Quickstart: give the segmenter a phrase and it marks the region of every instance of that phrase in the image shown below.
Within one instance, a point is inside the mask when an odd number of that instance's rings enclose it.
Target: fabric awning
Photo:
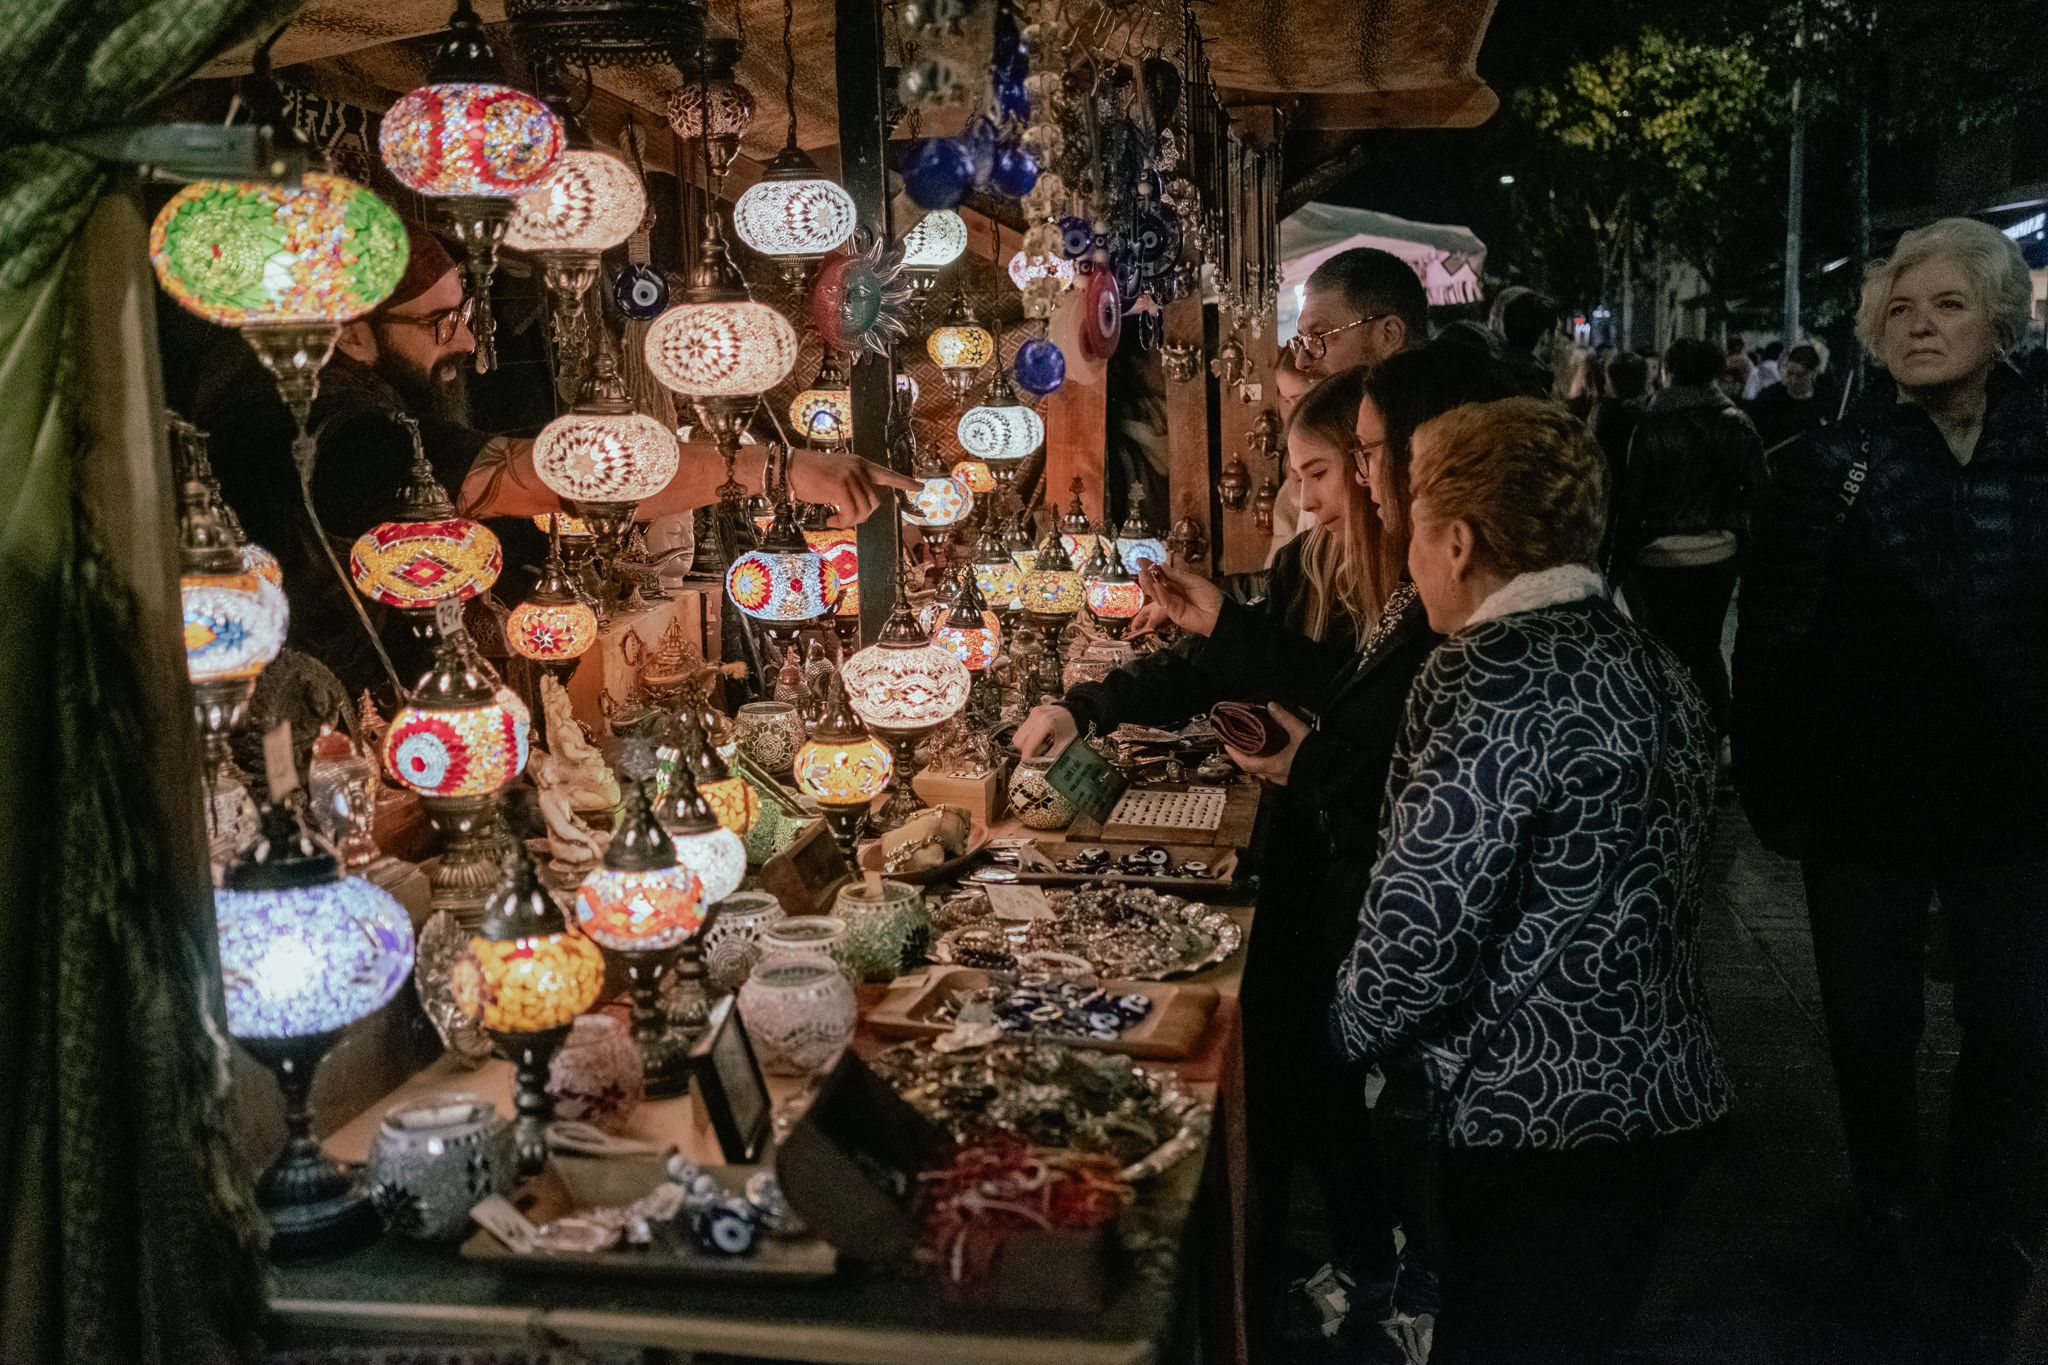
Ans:
[[[1309,275],[1329,257],[1348,249],[1368,246],[1401,256],[1422,279],[1432,306],[1477,302],[1486,247],[1467,227],[1420,223],[1376,211],[1311,202],[1287,217],[1280,225],[1280,253],[1283,264],[1278,335],[1283,340],[1293,335],[1301,301],[1301,290]]]

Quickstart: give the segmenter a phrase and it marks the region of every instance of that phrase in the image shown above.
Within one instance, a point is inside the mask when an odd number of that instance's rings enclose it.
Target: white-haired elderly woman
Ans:
[[[1878,1249],[1914,1279],[1933,1193],[1920,1169],[1915,1058],[1922,1029],[1923,930],[1936,896],[1950,928],[1961,1044],[1951,1097],[1950,1195],[1973,1250],[1971,1282],[1998,1289],[2040,1244],[2042,1210],[2034,1174],[2048,1081],[2048,441],[2041,393],[2011,362],[2028,324],[2030,277],[2018,247],[1992,226],[1947,218],[1903,235],[1893,255],[1868,273],[1857,318],[1857,336],[1887,377],[1846,420],[1777,459],[1774,481],[1757,511],[1739,608],[1735,687],[1736,780],[1753,825],[1770,848],[1800,856],[1854,1189]]]

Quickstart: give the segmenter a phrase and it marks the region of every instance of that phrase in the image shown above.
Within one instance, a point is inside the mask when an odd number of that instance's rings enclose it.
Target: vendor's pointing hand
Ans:
[[[1140,574],[1140,582],[1148,602],[1157,605],[1165,616],[1184,631],[1206,637],[1214,631],[1220,614],[1223,593],[1215,584],[1187,569],[1152,562],[1145,565]]]
[[[852,528],[866,519],[882,501],[881,489],[919,490],[922,482],[850,454],[811,450],[793,450],[789,458],[788,477],[791,493],[798,501],[835,506],[837,510],[828,524],[836,528]]]
[[[1242,771],[1280,786],[1287,785],[1292,764],[1304,739],[1310,732],[1310,727],[1284,707],[1277,704],[1268,704],[1267,711],[1274,721],[1289,737],[1285,746],[1271,755],[1255,756],[1227,746],[1224,751]]]

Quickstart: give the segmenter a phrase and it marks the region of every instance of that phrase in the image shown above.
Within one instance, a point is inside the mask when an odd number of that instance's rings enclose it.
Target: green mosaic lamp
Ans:
[[[342,324],[369,312],[392,293],[404,273],[408,257],[407,235],[398,215],[368,188],[338,176],[309,172],[299,184],[210,180],[190,184],[173,196],[152,222],[150,258],[160,285],[182,308],[210,322],[238,328],[276,381],[281,396],[303,428],[318,388],[319,372],[331,354]]]

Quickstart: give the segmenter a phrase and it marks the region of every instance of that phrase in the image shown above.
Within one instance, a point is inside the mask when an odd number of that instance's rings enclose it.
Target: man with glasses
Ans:
[[[471,309],[455,262],[433,233],[409,223],[410,259],[403,279],[380,307],[342,329],[310,416],[316,454],[310,485],[319,520],[344,559],[354,538],[389,516],[412,465],[412,434],[397,415],[412,417],[433,473],[466,516],[479,519],[521,519],[561,510],[560,501],[540,481],[532,465],[532,441],[477,430],[471,418],[467,383],[475,341],[469,326]],[[194,420],[212,435],[212,457],[226,499],[253,540],[278,554],[292,611],[289,641],[328,664],[352,694],[387,686],[381,666],[305,516],[290,453],[292,421],[237,337],[232,362],[208,372],[194,405]],[[843,453],[799,450],[790,459],[789,480],[798,499],[839,507],[834,525],[855,525],[879,505],[884,487],[916,490],[917,482]],[[647,518],[714,503],[724,463],[709,457],[686,458],[670,487],[640,504]],[[402,629],[385,628],[385,640],[402,673],[423,662],[421,647]],[[743,451],[739,474],[758,489],[765,447]],[[505,525],[508,548],[520,527]]]
[[[1374,368],[1392,354],[1423,345],[1428,339],[1427,294],[1417,273],[1396,255],[1376,248],[1353,248],[1326,259],[1307,279],[1295,336],[1289,342],[1296,368],[1313,380],[1356,367]]]

